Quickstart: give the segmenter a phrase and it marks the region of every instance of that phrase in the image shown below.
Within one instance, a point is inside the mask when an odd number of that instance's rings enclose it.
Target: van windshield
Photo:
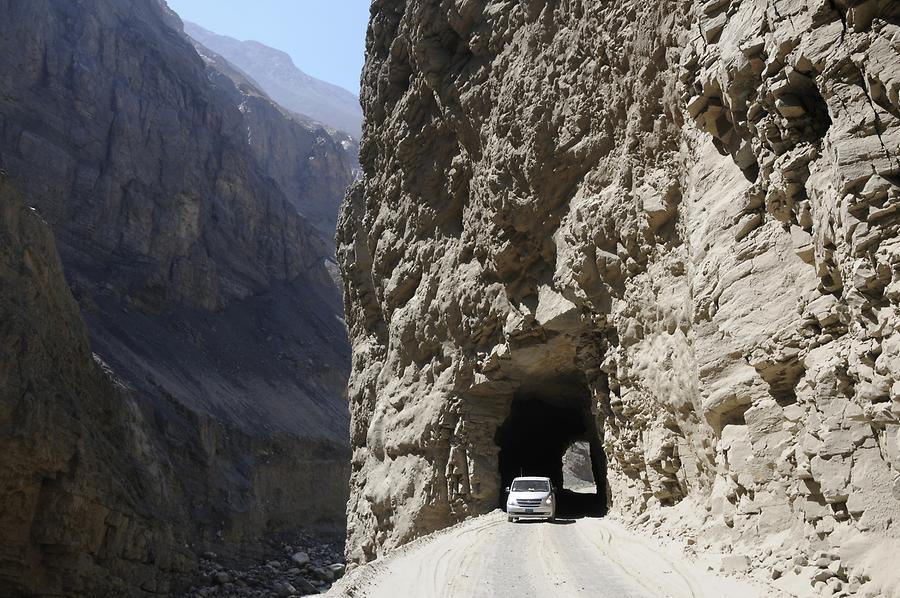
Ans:
[[[511,492],[546,492],[550,490],[549,482],[538,480],[515,480],[511,487]]]

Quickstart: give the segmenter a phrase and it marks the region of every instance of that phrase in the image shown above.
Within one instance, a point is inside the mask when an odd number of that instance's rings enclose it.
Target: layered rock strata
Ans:
[[[78,7],[55,3],[9,3],[2,69],[2,163],[11,180],[53,228],[68,277],[86,315],[97,352],[123,379],[148,394],[167,394],[194,408],[253,430],[298,431],[344,443],[346,416],[341,399],[346,348],[340,320],[339,294],[331,281],[330,244],[297,212],[300,202],[315,203],[316,197],[291,196],[276,182],[289,180],[293,172],[260,162],[276,149],[253,148],[247,140],[253,134],[266,144],[266,130],[289,130],[279,143],[294,151],[298,161],[311,162],[298,145],[315,146],[324,131],[290,131],[288,121],[275,107],[261,103],[247,118],[239,108],[246,97],[223,77],[210,82],[203,62],[156,1],[120,3],[97,1]],[[349,165],[339,160],[321,174],[331,188],[349,180]],[[301,174],[315,180],[314,169]]]
[[[289,436],[266,440],[235,431],[213,419],[191,412],[169,397],[151,403],[114,374],[90,348],[89,333],[65,279],[50,229],[4,181],[0,181],[0,339],[0,505],[0,530],[0,596],[43,595],[147,595],[171,593],[191,580],[201,553],[214,548],[230,561],[257,555],[256,540],[268,530],[293,529],[300,522],[335,521],[335,500],[345,491],[343,475],[322,476],[323,468],[339,468],[333,445]]]
[[[876,592],[891,582],[886,565],[900,512],[900,237],[900,8],[892,2],[710,0],[702,3],[511,2],[476,0],[436,3],[383,0],[373,5],[363,92],[366,127],[360,154],[365,178],[346,199],[338,232],[347,314],[354,352],[350,388],[353,446],[348,557],[365,562],[410,539],[498,505],[512,455],[508,432],[529,403],[561,416],[562,441],[586,440],[609,507],[629,517],[658,512],[681,518],[707,549],[790,562],[784,578],[833,592]]]
[[[330,242],[301,207],[313,212],[321,189],[332,191],[352,177],[352,165],[341,156],[341,142],[320,128],[297,127],[277,106],[209,69],[180,30],[180,21],[157,0],[84,2],[1,2],[0,43],[0,163],[3,179],[3,268],[0,379],[3,443],[0,522],[0,594],[81,595],[134,595],[175,591],[197,568],[197,555],[212,549],[227,560],[255,556],[262,536],[314,524],[342,530],[348,473],[346,381],[349,354]],[[281,152],[308,166],[297,168],[274,155]],[[7,185],[24,196],[24,207]]]

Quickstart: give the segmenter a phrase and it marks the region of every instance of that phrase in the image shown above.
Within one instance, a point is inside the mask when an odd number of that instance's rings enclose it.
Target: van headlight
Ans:
[[[544,503],[544,504],[549,506],[550,505],[552,504],[553,497],[552,495],[548,495],[545,500]]]
[[[515,499],[511,497],[509,498],[508,499],[507,504],[510,506],[517,506],[517,504],[516,499]]]

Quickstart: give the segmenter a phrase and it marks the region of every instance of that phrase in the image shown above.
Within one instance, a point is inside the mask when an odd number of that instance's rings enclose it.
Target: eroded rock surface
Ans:
[[[205,63],[180,29],[180,21],[158,0],[34,1],[0,1],[0,165],[3,180],[0,309],[0,442],[2,446],[0,485],[0,595],[136,595],[173,592],[190,580],[202,551],[213,550],[237,568],[241,557],[254,558],[264,536],[311,524],[341,530],[349,476],[345,390],[349,354],[331,243],[313,213],[323,213],[353,175],[340,142],[323,129],[298,124],[265,97]]]
[[[374,2],[363,91],[366,127],[360,156],[365,175],[345,201],[338,235],[347,313],[354,353],[350,387],[353,447],[348,557],[368,561],[400,543],[498,505],[511,456],[505,435],[524,407],[539,398],[550,412],[579,411],[585,419],[569,417],[566,440],[590,441],[595,471],[605,477],[608,507],[646,522],[654,512],[679,521],[707,548],[779,565],[782,582],[835,593],[875,592],[892,583],[887,563],[900,521],[900,313],[900,8],[893,2],[711,0],[707,2],[484,1],[431,2],[383,0]]]

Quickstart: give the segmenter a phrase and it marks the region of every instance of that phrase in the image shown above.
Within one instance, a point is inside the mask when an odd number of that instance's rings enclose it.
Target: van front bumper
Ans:
[[[519,518],[547,518],[554,515],[554,508],[544,506],[532,508],[528,508],[508,506],[506,515]]]

